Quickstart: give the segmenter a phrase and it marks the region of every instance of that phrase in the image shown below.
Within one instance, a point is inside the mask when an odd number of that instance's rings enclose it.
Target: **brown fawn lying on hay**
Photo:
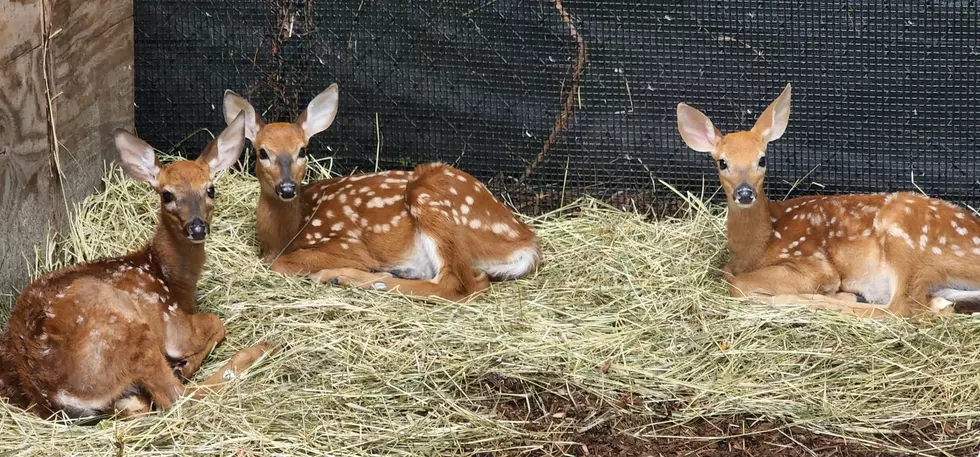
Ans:
[[[152,147],[126,131],[118,130],[113,133],[124,171],[132,178],[149,183],[160,194],[161,206],[157,227],[151,240],[144,248],[123,256],[81,264],[46,274],[28,285],[17,298],[6,333],[0,334],[0,393],[14,404],[45,416],[61,411],[70,418],[93,417],[117,411],[125,417],[150,411],[151,404],[166,410],[184,394],[198,398],[221,387],[224,381],[233,378],[275,347],[263,343],[238,352],[224,367],[196,388],[185,387],[180,378],[193,376],[211,350],[225,338],[224,328],[216,314],[195,314],[197,285],[205,259],[204,242],[209,231],[215,195],[212,177],[236,163],[244,145],[244,117],[236,120],[209,144],[197,161],[181,161],[159,167]]]
[[[975,302],[980,296],[980,219],[951,203],[910,193],[800,197],[782,202],[769,202],[763,192],[767,144],[781,137],[789,122],[791,85],[787,85],[781,95],[764,111],[751,130],[723,135],[704,114],[685,104],[678,104],[678,127],[684,142],[695,151],[710,153],[716,163],[728,203],[728,245],[732,259],[724,268],[733,297],[751,297],[773,303],[803,303],[867,317],[884,315],[911,316],[927,309],[949,313],[954,302]]]
[[[492,195],[484,185],[470,175],[445,164],[424,164],[411,171],[389,171],[322,180],[302,185],[307,167],[306,147],[311,137],[331,126],[338,109],[338,88],[335,83],[313,99],[295,123],[265,123],[247,101],[229,90],[224,93],[224,115],[227,122],[246,112],[246,133],[257,153],[256,171],[261,189],[256,215],[261,257],[276,271],[288,275],[309,275],[320,281],[381,290],[390,290],[418,296],[436,296],[451,300],[462,300],[489,287],[489,280],[517,279],[536,269],[542,255],[535,233]]]

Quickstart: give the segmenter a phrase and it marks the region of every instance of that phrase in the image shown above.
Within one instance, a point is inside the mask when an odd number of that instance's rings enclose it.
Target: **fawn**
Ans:
[[[195,314],[196,289],[205,259],[204,242],[208,234],[215,194],[212,178],[236,162],[244,146],[244,118],[237,119],[208,145],[197,161],[184,160],[159,167],[151,146],[121,128],[113,132],[122,168],[132,178],[147,182],[160,194],[161,205],[158,223],[151,241],[144,248],[126,255],[80,264],[46,274],[28,285],[17,298],[6,333],[0,334],[0,393],[14,404],[44,416],[62,411],[69,418],[94,417],[118,410],[122,417],[149,412],[151,403],[166,410],[184,393],[197,398],[221,387],[222,381],[236,376],[275,347],[264,343],[238,352],[223,368],[196,388],[185,388],[181,381],[195,373],[211,350],[224,339],[224,327],[216,314]]]
[[[749,297],[772,303],[803,303],[867,317],[887,315],[910,316],[928,309],[945,313],[952,312],[954,302],[975,302],[980,296],[980,219],[953,204],[911,193],[801,197],[782,202],[769,202],[763,192],[767,144],[783,136],[789,122],[791,87],[788,83],[781,95],[770,104],[750,130],[723,135],[704,114],[682,102],[677,109],[679,131],[685,143],[695,151],[711,153],[727,198],[728,213],[727,230],[731,261],[723,267],[732,297]]]
[[[317,280],[378,290],[394,290],[415,296],[436,296],[451,300],[462,300],[488,287],[490,278],[498,280],[520,278],[537,268],[542,254],[536,234],[493,196],[481,182],[456,168],[440,163],[419,165],[412,171],[390,171],[354,175],[302,184],[308,163],[305,149],[311,137],[329,127],[338,112],[338,88],[335,83],[314,98],[295,123],[264,123],[249,102],[231,91],[225,91],[223,109],[227,123],[246,112],[245,133],[257,153],[256,173],[261,189],[256,214],[256,226],[262,259],[275,271],[289,275],[309,275]]]

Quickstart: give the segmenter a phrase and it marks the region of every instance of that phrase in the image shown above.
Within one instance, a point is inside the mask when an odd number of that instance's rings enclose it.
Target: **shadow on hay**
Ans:
[[[581,390],[569,389],[569,385],[542,386],[518,379],[509,379],[492,373],[484,378],[484,406],[492,416],[514,423],[525,432],[522,439],[496,443],[499,451],[473,453],[479,457],[625,456],[668,456],[677,455],[705,457],[753,456],[801,457],[808,456],[877,457],[906,456],[912,451],[930,455],[936,448],[927,442],[941,436],[952,437],[967,433],[967,429],[936,425],[927,420],[910,424],[890,436],[878,435],[879,439],[888,440],[907,451],[901,452],[890,451],[834,436],[821,434],[777,420],[745,414],[684,419],[673,417],[685,406],[675,401],[649,400],[626,392],[614,399],[605,399]],[[952,455],[976,456],[980,449],[980,443]]]

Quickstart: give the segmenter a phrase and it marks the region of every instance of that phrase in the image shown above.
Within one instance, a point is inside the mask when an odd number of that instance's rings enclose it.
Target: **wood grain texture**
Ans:
[[[82,39],[70,39],[59,35],[52,42],[52,52],[54,83],[53,91],[57,96],[54,101],[54,110],[62,169],[66,177],[65,192],[72,199],[83,198],[99,188],[104,171],[103,163],[115,159],[115,151],[110,132],[116,128],[125,128],[132,131],[134,123],[133,62],[133,23],[131,17],[118,22],[107,21],[101,16],[84,16],[84,20],[99,18],[99,23],[108,27],[99,34]]]
[[[42,29],[41,11],[42,5],[40,0],[5,0],[0,3],[0,65],[4,65],[41,45]]]
[[[46,108],[44,104],[44,82],[41,65],[41,48],[36,48],[0,68],[0,156],[0,247],[0,285],[5,293],[12,287],[22,286],[28,278],[28,260],[33,261],[34,246],[44,242],[48,230],[60,228],[63,203],[50,163]]]
[[[49,232],[63,228],[67,209],[99,188],[106,160],[115,158],[110,133],[115,127],[133,129],[133,29],[131,0],[63,0],[47,2],[20,0],[5,2],[3,12],[16,12],[17,21],[0,22],[6,27],[19,29],[7,33],[21,41],[19,45],[0,44],[0,215],[0,283],[0,294],[21,288],[28,280],[28,261],[33,261],[35,246],[42,247]],[[40,8],[47,8],[49,25],[48,83],[53,100],[51,105],[56,133],[49,131],[49,112],[42,67],[43,59]],[[56,136],[58,142],[62,179],[58,179],[51,146]],[[23,54],[4,63],[4,55]]]

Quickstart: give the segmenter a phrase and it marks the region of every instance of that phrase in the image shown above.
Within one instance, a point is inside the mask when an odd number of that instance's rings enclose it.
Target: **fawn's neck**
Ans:
[[[737,274],[755,269],[761,256],[773,235],[773,226],[771,221],[768,201],[765,195],[760,193],[757,201],[751,207],[745,208],[738,206],[732,198],[728,195],[727,242],[731,257],[730,262],[733,274]]]
[[[155,266],[181,309],[189,313],[195,313],[197,285],[202,273],[206,257],[204,243],[194,244],[182,233],[176,233],[164,224],[160,223],[147,247],[143,251],[146,256],[147,263]]]
[[[260,247],[260,254],[263,260],[270,261],[279,255],[290,243],[301,227],[304,209],[303,200],[303,187],[300,183],[297,189],[297,197],[290,201],[283,201],[273,194],[269,196],[267,192],[261,191],[256,212],[256,232]]]

